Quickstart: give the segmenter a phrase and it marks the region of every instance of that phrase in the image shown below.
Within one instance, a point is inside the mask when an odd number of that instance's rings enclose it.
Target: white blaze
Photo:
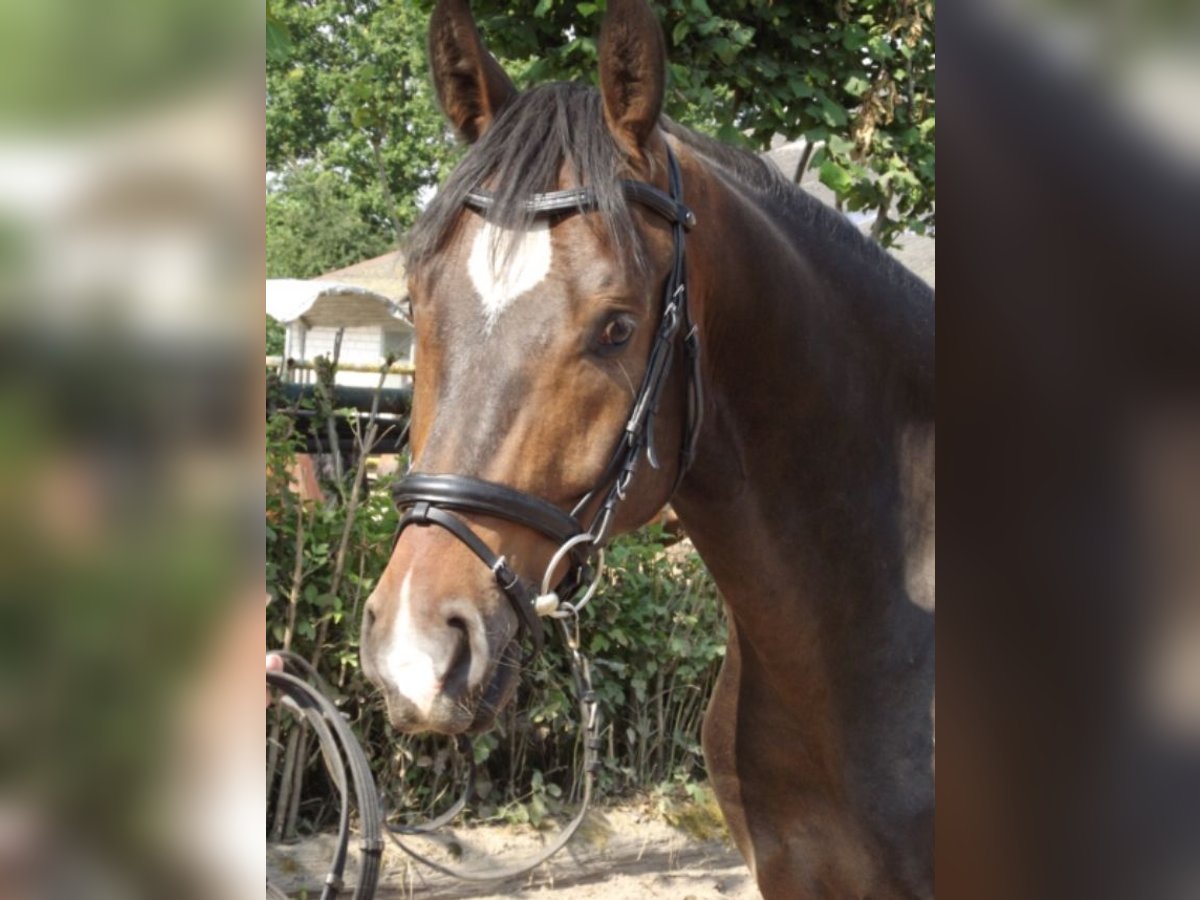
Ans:
[[[486,317],[486,328],[489,332],[503,312],[514,300],[540,283],[550,271],[552,251],[548,221],[537,221],[526,231],[515,231],[484,222],[476,236],[468,262],[468,272],[482,303]]]
[[[411,569],[403,579],[400,592],[399,607],[391,646],[386,657],[387,673],[399,691],[407,698],[424,714],[428,714],[441,688],[437,674],[435,658],[422,647],[412,621],[411,586],[412,574]]]
[[[431,632],[421,630],[414,618],[411,592],[412,570],[404,576],[400,589],[399,606],[390,644],[384,656],[385,673],[403,696],[413,703],[422,714],[428,716],[443,687],[443,680],[460,649],[461,633],[448,626]],[[488,655],[487,637],[474,605],[466,598],[455,598],[440,604],[440,610],[444,616],[457,618],[465,624],[470,652],[470,662],[467,674],[468,685],[477,687],[486,674]]]

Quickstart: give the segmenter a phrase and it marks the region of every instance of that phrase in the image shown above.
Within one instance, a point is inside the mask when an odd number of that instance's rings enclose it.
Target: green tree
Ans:
[[[654,4],[669,44],[670,80],[666,111],[679,121],[751,149],[764,150],[776,135],[821,146],[809,160],[846,209],[878,211],[874,235],[888,244],[905,228],[924,233],[934,225],[934,45],[932,0],[840,0],[827,4],[792,4],[771,0],[667,0]],[[337,174],[370,231],[395,242],[417,215],[419,197],[449,169],[460,150],[447,134],[430,86],[424,38],[434,0],[288,0],[271,4],[271,47],[267,67],[267,166],[274,173],[299,165]],[[499,0],[474,0],[472,6],[486,41],[521,87],[553,79],[596,81],[596,38],[605,4],[586,0],[537,0],[536,4],[515,6]]]
[[[266,258],[267,278],[308,278],[385,252],[395,247],[395,239],[389,230],[371,222],[368,196],[340,173],[323,168],[319,163],[295,164],[273,178],[266,197]]]
[[[286,338],[285,327],[271,316],[266,316],[266,330],[265,339],[267,356],[275,356],[282,355],[284,351]]]
[[[848,210],[876,209],[875,237],[888,244],[905,228],[924,233],[934,225],[934,37],[932,0],[837,0],[831,3],[785,3],[774,0],[733,0],[721,3],[704,0],[661,0],[653,3],[667,39],[671,73],[666,112],[681,122],[750,149],[765,150],[776,135],[822,145],[808,161]],[[485,40],[521,86],[552,79],[596,80],[596,40],[605,6],[604,1],[539,0],[533,9],[496,0],[474,0],[472,7]],[[432,10],[433,0],[418,0],[423,10]]]
[[[271,4],[270,15],[272,42],[267,64],[266,154],[268,172],[282,173],[297,167],[316,176],[337,175],[342,202],[354,205],[371,232],[395,246],[416,215],[421,191],[436,182],[444,164],[459,150],[448,137],[429,82],[425,53],[427,14],[408,2],[380,2],[376,0],[291,0]],[[279,193],[288,194],[292,185],[283,185]]]

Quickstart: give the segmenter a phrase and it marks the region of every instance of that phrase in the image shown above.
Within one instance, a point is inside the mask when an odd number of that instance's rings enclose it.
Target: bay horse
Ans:
[[[729,622],[728,648],[705,718],[702,738],[708,774],[731,832],[764,897],[906,898],[932,896],[933,760],[933,299],[931,290],[848,223],[755,156],[698,135],[662,115],[667,56],[660,26],[644,0],[609,0],[598,46],[600,87],[549,83],[520,93],[482,42],[465,0],[440,0],[430,20],[430,62],[440,105],[469,150],[412,230],[406,248],[420,372],[415,384],[411,428],[414,468],[400,488],[403,529],[365,610],[361,642],[363,672],[385,694],[390,722],[400,731],[457,734],[486,730],[515,692],[526,635],[540,640],[539,613],[579,588],[604,537],[640,526],[670,501],[721,590]]]

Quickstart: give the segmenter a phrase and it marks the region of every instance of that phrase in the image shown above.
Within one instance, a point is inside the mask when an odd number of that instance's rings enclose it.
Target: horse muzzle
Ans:
[[[434,732],[453,734],[486,730],[516,689],[519,665],[516,622],[504,603],[492,597],[481,603],[463,596],[417,602],[411,593],[412,572],[404,577],[397,604],[386,610],[377,592],[368,602],[363,620],[361,658],[365,676],[383,692],[391,725],[403,733]]]

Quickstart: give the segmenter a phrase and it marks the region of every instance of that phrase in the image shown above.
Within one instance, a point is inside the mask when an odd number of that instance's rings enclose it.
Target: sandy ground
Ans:
[[[478,898],[550,897],[574,900],[643,900],[649,898],[752,900],[759,897],[742,859],[725,839],[698,840],[640,808],[610,808],[593,815],[567,848],[526,876],[499,884],[462,883],[412,863],[396,846],[387,846],[377,897],[381,900],[452,898]],[[452,862],[445,845],[461,857],[453,863],[468,869],[515,865],[554,837],[523,826],[485,826],[457,829],[446,842],[414,841],[413,846],[433,857]],[[294,897],[317,896],[334,849],[333,836],[323,835],[297,844],[268,846],[268,875],[272,884]],[[347,888],[353,887],[356,868],[347,873]]]

